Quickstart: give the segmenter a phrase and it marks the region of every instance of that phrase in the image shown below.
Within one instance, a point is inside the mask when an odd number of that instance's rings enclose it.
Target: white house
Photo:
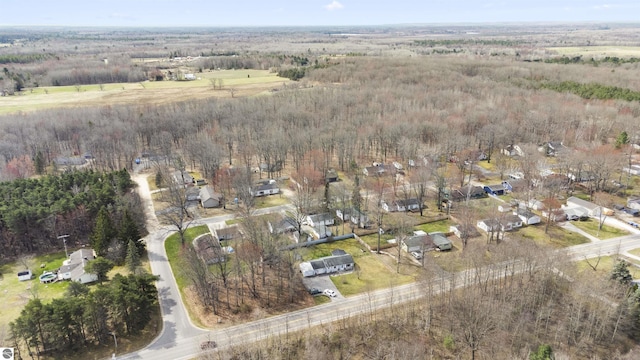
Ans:
[[[600,206],[595,204],[591,202],[572,196],[567,199],[566,204],[567,202],[567,207],[572,208],[581,208],[585,210],[588,216],[595,217],[599,217],[602,212],[607,210]]]
[[[531,211],[525,208],[517,208],[515,212],[514,210],[514,215],[516,215],[521,219],[524,224],[529,225],[539,224],[541,222],[541,218],[537,215]]]
[[[308,277],[318,275],[334,273],[344,271],[349,271],[354,269],[355,265],[353,258],[350,254],[345,253],[342,251],[334,250],[333,255],[309,261],[310,262],[302,262],[299,266],[303,276]]]
[[[315,227],[320,225],[329,226],[334,225],[334,217],[329,213],[323,213],[319,214],[307,215],[305,222],[308,226]]]
[[[251,191],[252,196],[256,197],[265,196],[276,194],[280,192],[280,190],[275,180],[266,180],[261,182],[252,188]]]
[[[85,271],[85,265],[96,257],[93,249],[80,249],[80,250],[73,252],[58,270],[58,280],[69,280],[82,283],[90,283],[98,280],[97,274],[89,273]]]
[[[382,207],[385,211],[390,212],[394,212],[398,211],[399,212],[414,211],[419,210],[420,204],[417,198],[411,198],[409,199],[401,199],[395,200],[390,204],[383,202]]]

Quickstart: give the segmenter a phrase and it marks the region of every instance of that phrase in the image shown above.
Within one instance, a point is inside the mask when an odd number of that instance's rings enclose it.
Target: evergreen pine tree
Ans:
[[[90,241],[91,245],[98,256],[104,256],[112,239],[115,237],[116,233],[109,214],[105,207],[102,207],[98,213],[96,224],[90,237]]]
[[[133,240],[129,240],[127,248],[126,257],[125,262],[127,267],[131,273],[135,273],[136,268],[139,266],[141,262],[138,248],[137,248],[136,244]]]

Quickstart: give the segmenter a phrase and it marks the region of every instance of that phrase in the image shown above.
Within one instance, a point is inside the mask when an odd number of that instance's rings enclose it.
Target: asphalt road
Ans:
[[[169,227],[159,227],[154,214],[149,214],[151,234],[146,238],[152,272],[161,277],[157,284],[163,319],[163,329],[160,335],[147,347],[139,351],[118,356],[117,359],[168,360],[183,360],[195,358],[201,353],[199,345],[204,340],[214,340],[222,347],[257,341],[273,335],[302,330],[318,325],[330,323],[344,318],[377,310],[420,298],[427,294],[426,285],[422,283],[415,283],[399,286],[340,299],[314,307],[222,329],[210,331],[196,327],[190,321],[181,298],[164,250],[164,240],[171,231]],[[635,233],[623,237],[575,246],[564,250],[574,260],[620,253],[640,246],[640,234]],[[433,294],[448,290],[450,286],[461,286],[464,282],[459,280],[453,281],[449,278],[439,278],[431,282]],[[140,191],[147,209],[154,213],[146,181],[141,181],[139,177],[133,177],[140,185]],[[224,221],[222,217],[208,219],[199,219],[197,223],[206,223]],[[469,271],[452,275],[459,279],[472,276]],[[273,209],[262,209],[263,213],[286,210],[286,206]]]

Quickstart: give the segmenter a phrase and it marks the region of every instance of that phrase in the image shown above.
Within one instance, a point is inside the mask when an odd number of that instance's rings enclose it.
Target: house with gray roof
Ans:
[[[312,260],[307,262],[302,262],[299,266],[303,276],[306,277],[310,277],[318,275],[335,273],[345,271],[350,271],[354,269],[355,265],[353,257],[345,252],[344,254],[338,253],[334,255]]]
[[[82,283],[90,283],[98,280],[97,274],[89,273],[84,270],[87,263],[96,258],[95,253],[93,249],[80,249],[80,250],[73,252],[58,270],[58,280],[69,280]]]

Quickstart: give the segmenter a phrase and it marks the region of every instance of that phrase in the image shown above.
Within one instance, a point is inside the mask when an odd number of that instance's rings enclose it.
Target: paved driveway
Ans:
[[[323,291],[326,289],[330,289],[335,291],[337,295],[336,299],[344,299],[344,297],[338,290],[331,280],[330,275],[320,275],[322,276],[307,277],[303,278],[303,283],[307,289],[316,288],[321,291]]]

